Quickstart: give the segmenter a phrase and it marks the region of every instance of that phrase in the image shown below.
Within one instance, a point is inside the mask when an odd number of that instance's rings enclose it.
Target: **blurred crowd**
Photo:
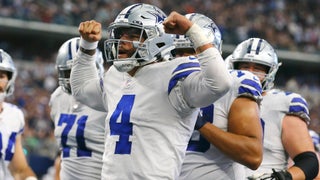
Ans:
[[[201,0],[191,0],[187,1],[177,0],[150,0],[142,2],[154,4],[161,8],[168,13],[174,10],[183,13],[198,12],[198,10],[214,19],[223,34],[223,40],[225,44],[236,44],[243,40],[253,36],[265,38],[277,49],[283,49],[316,53],[320,53],[320,1],[316,0],[261,0],[257,1],[251,0],[217,0],[213,1]],[[57,146],[53,135],[54,125],[50,117],[50,110],[48,106],[50,95],[58,85],[55,63],[55,55],[57,50],[52,50],[52,54],[44,58],[35,54],[27,61],[19,61],[15,59],[20,52],[11,53],[18,69],[18,76],[16,82],[14,96],[8,100],[20,107],[25,112],[26,124],[24,135],[24,146],[27,154],[39,154],[53,160],[57,154]],[[84,20],[95,19],[107,26],[124,6],[141,1],[116,0],[11,0],[0,0],[0,17],[7,17],[20,19],[28,21],[37,21],[75,26]],[[315,77],[309,74],[299,75],[300,76],[284,77],[280,76],[276,87],[300,93],[306,98],[309,104],[312,121],[309,127],[320,134],[320,82],[319,77]]]
[[[224,43],[229,44],[236,44],[250,37],[257,36],[268,40],[276,49],[282,49],[315,53],[320,53],[320,15],[320,0],[217,0],[213,1],[201,0],[176,0],[174,1],[168,0],[72,0],[0,0],[0,16],[20,19],[28,21],[36,21],[74,26],[78,26],[81,21],[86,20],[94,19],[106,26],[110,23],[118,12],[124,7],[137,2],[143,2],[157,5],[167,13],[169,13],[173,10],[177,11],[183,14],[200,11],[213,19],[219,27],[223,34]]]

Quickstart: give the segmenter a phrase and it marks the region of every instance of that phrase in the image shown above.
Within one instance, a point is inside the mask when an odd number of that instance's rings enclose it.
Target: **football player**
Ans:
[[[0,179],[5,180],[17,179],[30,180],[37,180],[36,175],[28,164],[23,150],[22,143],[22,139],[21,135],[23,132],[25,123],[23,111],[16,106],[10,103],[4,102],[5,98],[11,95],[14,91],[14,85],[17,74],[17,70],[12,59],[10,55],[4,51],[5,50],[0,49]]]
[[[91,105],[99,107],[103,106],[108,110],[105,149],[103,162],[102,179],[114,180],[119,179],[177,179],[180,171],[186,148],[194,127],[196,118],[200,107],[209,105],[226,93],[231,85],[231,78],[225,66],[219,51],[203,36],[201,28],[177,12],[173,12],[167,17],[165,13],[156,6],[138,3],[127,7],[119,13],[115,20],[107,29],[108,38],[105,42],[107,60],[114,62],[106,74],[103,82],[99,81],[93,67],[94,52],[101,37],[101,24],[95,21],[88,21],[80,23],[79,30],[81,37],[80,48],[71,75],[71,85],[75,97],[83,102],[92,101]],[[171,35],[166,33],[188,35],[193,43],[198,54],[198,59],[191,59],[184,57],[174,59],[169,62],[170,53],[173,48],[173,41]],[[96,83],[91,79],[96,76]]]
[[[196,180],[219,179],[234,179],[236,180],[245,178],[243,171],[235,166],[236,162],[243,164],[252,169],[258,168],[262,160],[262,128],[260,123],[259,104],[262,98],[261,94],[262,90],[260,82],[258,78],[250,72],[237,70],[229,70],[233,80],[233,84],[230,90],[221,98],[209,106],[201,108],[192,137],[189,143],[179,179],[183,180],[198,179]],[[220,30],[212,20],[203,14],[195,13],[185,15],[188,19],[197,24],[204,30],[204,33],[218,49],[221,49],[222,43]],[[189,56],[189,58],[194,58],[194,51],[193,44],[186,36],[177,35],[175,39],[175,54],[179,56]]]
[[[261,165],[256,171],[246,170],[248,176],[252,179],[262,179],[268,176],[279,180],[296,179],[305,179],[309,180],[316,177],[319,169],[319,165],[313,144],[308,131],[308,125],[310,122],[308,104],[302,96],[296,93],[283,91],[278,89],[272,89],[276,73],[281,63],[278,63],[277,55],[274,49],[266,40],[259,38],[250,38],[240,43],[235,49],[230,60],[233,69],[247,70],[258,76],[261,82],[263,89],[263,99],[261,105],[261,118],[263,122],[264,136],[263,147],[264,145],[263,159]],[[288,168],[287,167],[289,157],[294,160],[294,165]]]
[[[59,86],[53,93],[51,96],[49,104],[51,109],[50,115],[55,124],[55,128],[54,133],[58,144],[61,150],[61,154],[58,158],[61,158],[60,171],[58,170],[60,179],[65,180],[77,179],[78,180],[96,180],[101,179],[102,157],[104,150],[104,135],[106,112],[95,110],[85,105],[74,99],[70,85],[70,74],[73,63],[73,60],[79,48],[80,37],[70,39],[63,43],[58,52],[56,59],[56,67],[58,72]],[[103,75],[104,70],[103,66],[103,60],[100,51],[97,51],[97,55],[95,61],[96,67],[94,71],[99,77]]]

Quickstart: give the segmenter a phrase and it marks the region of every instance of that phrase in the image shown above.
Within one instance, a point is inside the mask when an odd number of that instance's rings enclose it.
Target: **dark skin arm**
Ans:
[[[241,163],[249,168],[254,170],[258,168],[262,161],[263,146],[262,145],[262,128],[260,123],[259,110],[258,104],[253,100],[248,98],[242,97],[238,97],[233,103],[231,107],[229,112],[228,123],[228,130],[224,131],[214,125],[210,123],[206,123],[203,127],[199,129],[201,135],[205,137],[208,141],[216,147],[222,152],[235,161]]]

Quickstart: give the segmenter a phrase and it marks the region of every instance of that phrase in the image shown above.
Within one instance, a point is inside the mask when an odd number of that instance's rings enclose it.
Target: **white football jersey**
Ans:
[[[287,169],[288,161],[288,155],[284,148],[282,144],[281,138],[282,128],[282,122],[285,115],[295,115],[299,117],[306,122],[310,122],[309,114],[308,105],[304,98],[299,95],[295,93],[282,91],[283,90],[274,89],[266,92],[268,93],[263,96],[261,107],[261,118],[263,122],[264,138],[263,143],[264,149],[262,162],[259,168],[255,171],[246,168],[247,176],[264,174],[265,173],[272,173],[272,168],[277,171]]]
[[[184,180],[206,180],[210,179],[215,180],[238,180],[245,179],[244,169],[231,159],[200,135],[199,131],[195,130],[192,135],[187,148],[186,156],[183,163],[181,174],[179,179]],[[227,94],[211,105],[207,107],[201,108],[202,117],[222,130],[227,131],[228,125],[228,116],[230,108],[234,100],[238,97],[246,97],[255,99],[258,103],[262,98],[261,94],[262,92],[262,88],[258,78],[248,71],[232,70],[230,72],[233,78],[233,85]]]
[[[75,179],[80,180],[94,180],[101,179],[102,157],[104,151],[105,121],[107,113],[105,112],[97,111],[76,101],[72,95],[65,93],[59,86],[52,95],[50,101],[51,113],[51,117],[54,121],[55,125],[54,133],[58,144],[61,150],[61,156],[62,160],[60,174],[60,178],[64,180],[71,180]]]
[[[133,77],[125,73],[119,72],[112,66],[107,70],[104,80],[100,87],[97,83],[93,84],[81,83],[81,79],[85,82],[90,82],[88,77],[92,77],[96,74],[88,68],[95,69],[88,55],[84,54],[78,58],[73,68],[71,75],[71,82],[74,91],[78,98],[87,101],[89,97],[86,95],[86,88],[100,92],[103,90],[104,106],[108,111],[107,121],[105,151],[103,159],[102,179],[111,180],[121,180],[160,179],[177,179],[179,174],[187,145],[193,130],[198,111],[197,104],[200,107],[213,103],[214,99],[218,99],[222,94],[214,94],[226,81],[229,85],[230,76],[226,70],[218,50],[212,48],[198,55],[199,59],[185,57],[163,62],[149,64],[138,70]],[[193,107],[185,102],[190,102],[195,106]],[[186,94],[191,96],[182,96]],[[212,94],[209,98],[206,96]]]
[[[192,109],[188,108],[189,112],[185,113],[177,112],[170,102],[168,95],[171,90],[170,82],[173,86],[180,78],[174,79],[171,73],[179,66],[172,66],[173,60],[168,62],[156,63],[146,66],[138,71],[134,77],[132,77],[126,73],[120,73],[112,66],[108,71],[106,75],[105,88],[108,101],[108,107],[109,113],[107,118],[109,122],[106,127],[111,131],[107,134],[104,158],[103,173],[102,175],[103,179],[175,179],[179,173],[186,147],[194,125],[197,114],[196,109]],[[121,169],[125,169],[127,173],[120,177],[119,176]],[[190,66],[190,71],[195,66]]]
[[[9,103],[3,102],[3,110],[0,114],[0,179],[8,180],[9,179],[13,179],[8,169],[8,166],[13,157],[15,150],[15,144],[16,136],[22,133],[24,128],[25,123],[24,119],[24,115],[21,109],[20,109],[15,105]]]

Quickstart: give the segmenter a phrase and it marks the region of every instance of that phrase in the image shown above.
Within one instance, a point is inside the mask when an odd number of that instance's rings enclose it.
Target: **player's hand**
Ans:
[[[198,130],[204,126],[207,122],[203,116],[201,112],[199,112],[196,123],[194,129],[194,130]]]
[[[292,180],[292,176],[291,175],[288,171],[284,170],[280,171],[276,171],[273,169],[272,168],[273,172],[271,175],[272,179],[277,180]]]
[[[177,34],[184,35],[192,25],[193,23],[184,16],[174,11],[173,12],[172,11],[168,17],[167,17],[163,23],[164,29],[166,33],[173,34]]]
[[[102,37],[102,31],[101,24],[98,22],[94,20],[89,21],[81,22],[79,26],[79,32],[82,38],[87,41],[90,42],[94,42],[99,41]]]
[[[280,171],[276,171],[273,169],[272,168],[273,173],[269,173],[259,174],[253,175],[249,177],[247,177],[247,180],[292,180],[292,176],[291,175],[288,171],[284,170]]]
[[[255,174],[248,177],[247,176],[247,180],[271,180],[271,178],[272,178],[270,173],[264,173],[262,174]]]

